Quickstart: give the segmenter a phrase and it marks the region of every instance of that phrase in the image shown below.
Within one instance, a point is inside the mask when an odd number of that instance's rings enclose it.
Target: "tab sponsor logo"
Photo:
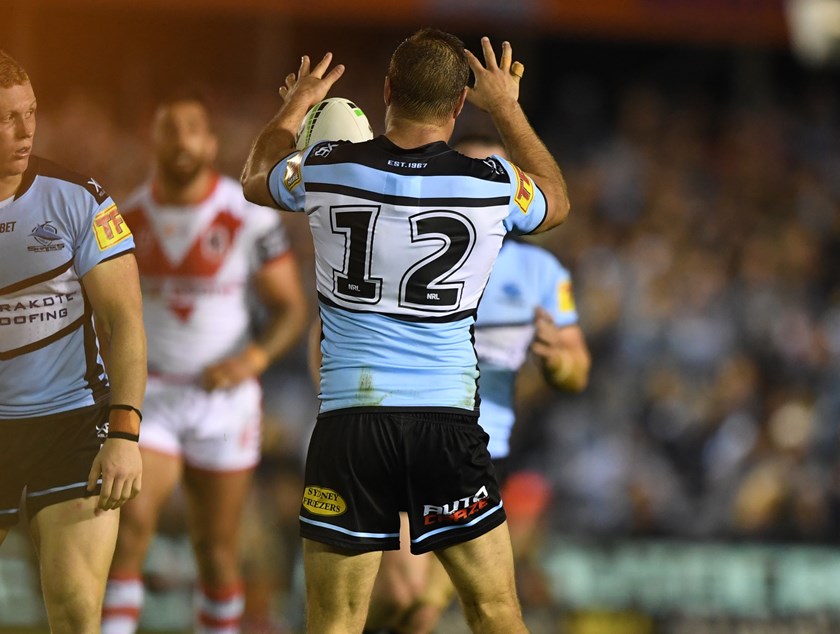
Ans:
[[[93,221],[93,227],[100,252],[121,242],[132,235],[131,232],[120,213],[115,205],[111,206],[97,213]]]
[[[533,199],[534,190],[534,186],[533,182],[528,175],[515,165],[512,165],[515,171],[517,182],[517,191],[515,195],[514,200],[523,213],[527,214],[528,209]]]
[[[7,222],[0,222],[0,234],[13,232],[15,229],[16,221],[11,221]]]
[[[347,509],[347,505],[343,498],[335,491],[331,489],[317,486],[306,486],[301,504],[310,512],[317,515],[328,516],[335,516],[343,514]]]

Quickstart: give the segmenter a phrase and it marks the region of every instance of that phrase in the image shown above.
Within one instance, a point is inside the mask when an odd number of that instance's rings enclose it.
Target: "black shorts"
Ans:
[[[87,479],[94,459],[103,441],[98,434],[107,416],[107,407],[98,405],[49,416],[19,420],[13,419],[0,420],[0,526],[9,526],[17,523],[20,513],[21,492],[26,489],[26,511],[30,519],[43,508],[60,502],[99,494],[101,486],[98,482],[95,491],[86,491]]]
[[[319,416],[310,442],[305,471],[305,486],[300,516],[301,534],[305,538],[356,551],[394,550],[399,548],[400,511],[408,512],[412,553],[418,554],[443,548],[475,538],[498,526],[506,519],[492,462],[487,449],[488,436],[478,424],[476,416],[446,412],[383,410],[375,413],[344,410]]]

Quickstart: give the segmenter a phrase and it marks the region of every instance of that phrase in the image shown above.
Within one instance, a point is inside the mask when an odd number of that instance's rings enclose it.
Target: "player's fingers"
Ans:
[[[345,66],[343,64],[339,64],[323,77],[322,81],[326,83],[328,89],[342,76],[345,70]]]
[[[127,478],[122,485],[119,498],[118,497],[113,508],[118,508],[130,500],[134,496],[132,492],[133,488],[132,483],[132,479]]]
[[[301,61],[297,77],[302,79],[305,76],[309,74],[310,70],[310,60],[307,54],[301,57]]]
[[[510,69],[510,73],[515,76],[517,81],[521,80],[522,76],[523,76],[525,67],[521,62],[517,61],[512,63]]]
[[[294,73],[290,73],[286,76],[285,81],[285,87],[290,88],[296,83],[297,77]]]
[[[500,69],[506,72],[509,72],[511,68],[512,56],[512,47],[508,41],[504,41],[502,44],[502,51],[499,65]]]
[[[98,506],[101,510],[109,510],[114,483],[112,476],[103,476]]]
[[[136,497],[142,489],[142,475],[141,473],[131,481],[131,487],[130,498]]]
[[[87,480],[87,484],[86,489],[89,491],[93,491],[95,488],[100,475],[101,471],[100,463],[97,457],[94,461],[90,470]]]
[[[544,343],[537,341],[533,341],[530,347],[531,352],[535,355],[541,358],[547,358],[551,350],[550,346]]]
[[[475,75],[485,70],[484,66],[472,52],[467,49],[464,49],[468,64]]]
[[[327,52],[324,56],[318,63],[315,67],[312,68],[311,73],[314,77],[322,78],[332,60],[332,52]]]
[[[486,66],[488,70],[493,70],[498,68],[496,55],[489,38],[485,36],[481,40],[481,45],[483,50]]]
[[[543,308],[538,306],[535,310],[535,320],[538,322],[551,321],[551,316],[549,312]]]

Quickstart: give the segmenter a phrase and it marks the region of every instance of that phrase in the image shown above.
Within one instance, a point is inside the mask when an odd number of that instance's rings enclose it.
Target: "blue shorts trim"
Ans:
[[[363,538],[386,539],[392,539],[399,536],[399,532],[393,533],[379,533],[361,532],[353,531],[348,529],[323,522],[313,520],[299,516],[300,521],[312,525],[332,530],[355,537]]]
[[[43,496],[48,494],[87,486],[87,481],[84,481],[62,486],[50,488],[30,493],[27,493],[27,498]],[[103,479],[99,478],[97,484],[101,485]]]

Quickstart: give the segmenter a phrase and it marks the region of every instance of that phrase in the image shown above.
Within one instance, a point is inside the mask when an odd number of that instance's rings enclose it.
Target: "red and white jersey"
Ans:
[[[228,177],[219,175],[206,198],[195,205],[172,205],[160,203],[150,182],[139,187],[126,201],[124,218],[134,233],[143,294],[144,319],[148,342],[148,360],[150,372],[193,379],[207,366],[241,350],[251,338],[250,328],[253,305],[250,284],[253,274],[268,262],[289,254],[288,241],[279,215],[275,210],[254,205],[245,200],[239,183]]]

